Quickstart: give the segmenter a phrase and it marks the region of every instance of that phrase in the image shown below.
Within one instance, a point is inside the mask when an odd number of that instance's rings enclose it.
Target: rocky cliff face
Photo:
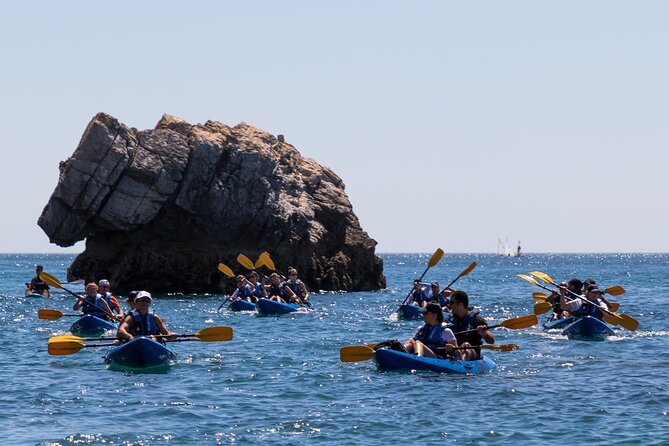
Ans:
[[[241,252],[254,259],[263,251],[268,250],[280,271],[294,265],[312,290],[371,290],[385,287],[382,260],[374,254],[375,242],[361,228],[344,190],[344,184],[334,172],[301,155],[294,147],[266,132],[243,123],[232,128],[212,120],[203,125],[192,125],[176,117],[165,115],[154,129],[141,131],[125,126],[109,115],[100,113],[92,119],[72,157],[61,163],[59,183],[37,222],[53,242],[64,247],[86,238],[86,250],[76,258],[70,269],[70,278],[110,279],[114,290],[145,289],[156,292],[221,292],[232,287],[231,281],[217,271],[217,264],[222,261],[240,273],[248,272],[233,259]]]

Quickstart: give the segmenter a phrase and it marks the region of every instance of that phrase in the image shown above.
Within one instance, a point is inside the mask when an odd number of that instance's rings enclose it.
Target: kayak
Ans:
[[[423,370],[443,373],[478,374],[484,372],[496,370],[496,365],[491,359],[484,357],[478,360],[469,361],[445,359],[423,357],[412,354],[390,349],[383,348],[376,351],[373,357],[378,369],[382,371],[391,370]]]
[[[562,334],[567,336],[570,339],[582,340],[599,341],[605,340],[608,336],[612,336],[616,333],[605,323],[597,318],[589,316],[574,318],[573,322],[564,327]]]
[[[39,293],[28,293],[30,294],[26,294],[25,297],[34,298],[43,298],[47,297]]]
[[[297,311],[301,307],[297,304],[288,304],[271,300],[264,298],[259,298],[256,304],[256,307],[259,313],[265,315],[280,315],[289,313]]]
[[[575,318],[573,316],[569,316],[569,317],[554,320],[543,324],[544,329],[562,329],[566,326],[573,322]]]
[[[232,311],[255,311],[257,306],[253,303],[245,300],[240,299],[234,301],[229,305],[229,309]]]
[[[422,319],[424,314],[420,312],[421,307],[411,304],[404,304],[399,307],[398,312],[399,319]]]
[[[71,333],[76,336],[91,337],[102,335],[106,330],[115,330],[119,327],[111,322],[89,314],[83,316],[71,325],[70,330]]]
[[[164,371],[168,369],[170,365],[170,361],[176,359],[176,354],[164,345],[149,338],[145,337],[138,337],[109,351],[105,356],[105,363],[109,364],[110,369],[123,371],[130,370],[153,371]]]

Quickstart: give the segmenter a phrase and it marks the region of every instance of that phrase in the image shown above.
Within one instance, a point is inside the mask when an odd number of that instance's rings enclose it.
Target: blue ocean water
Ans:
[[[616,337],[603,342],[572,341],[537,327],[517,331],[496,329],[497,343],[518,343],[518,352],[489,352],[499,371],[474,377],[417,372],[377,372],[372,362],[340,363],[338,351],[342,346],[410,337],[419,322],[397,320],[393,313],[409,289],[411,280],[422,273],[431,254],[383,254],[389,289],[377,292],[315,295],[312,300],[316,311],[273,318],[219,310],[221,295],[160,295],[153,306],[175,332],[190,333],[211,325],[228,325],[234,328],[234,340],[220,343],[191,342],[170,344],[180,359],[166,374],[135,374],[109,371],[102,362],[103,349],[86,349],[69,356],[49,356],[46,349],[48,337],[65,333],[74,318],[47,321],[36,318],[39,308],[53,308],[69,313],[74,299],[58,289],[49,300],[23,297],[23,283],[31,279],[36,262],[43,263],[47,271],[62,279],[74,255],[2,254],[0,262],[0,445],[122,445],[305,444],[459,444],[463,445],[560,444],[669,445],[668,343],[669,263],[668,254],[576,255],[529,254],[520,258],[501,258],[491,255],[446,255],[424,278],[447,283],[475,260],[478,268],[457,283],[491,323],[532,312],[534,287],[515,275],[538,269],[560,279],[593,277],[603,287],[622,285],[628,292],[614,299],[621,303],[620,311],[641,321],[635,333],[616,327]]]

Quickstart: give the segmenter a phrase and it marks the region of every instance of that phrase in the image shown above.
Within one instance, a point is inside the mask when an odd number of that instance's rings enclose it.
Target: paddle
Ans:
[[[577,294],[568,289],[567,292],[571,294],[575,298],[579,298],[580,300],[598,308],[604,313],[603,320],[608,323],[615,325],[620,325],[629,330],[634,331],[638,328],[639,322],[634,318],[625,314],[615,314],[614,312],[602,309],[597,305],[584,297]],[[557,287],[558,286],[551,277],[544,273],[539,271],[534,271],[529,273],[545,282]]]
[[[421,281],[429,269],[437,264],[441,259],[444,253],[444,252],[441,248],[437,248],[437,249],[432,256],[429,261],[427,267],[420,277],[416,280],[419,282]],[[401,305],[405,305],[411,296],[413,291],[413,287],[409,292],[407,296],[403,301]]]
[[[537,315],[544,314],[553,308],[553,305],[548,302],[540,302],[534,305],[534,314]]]
[[[228,277],[230,278],[235,277],[235,275],[231,269],[231,268],[226,265],[222,263],[219,263],[218,266],[218,270]]]
[[[50,320],[56,320],[62,317],[81,317],[81,314],[66,314],[61,311],[53,309],[38,309],[38,315],[39,319]]]
[[[237,257],[236,259],[238,263],[239,263],[247,269],[249,270],[253,270],[255,269],[255,265],[253,261],[243,254],[240,253]]]
[[[340,349],[340,360],[343,362],[356,362],[365,361],[371,359],[375,352],[374,348],[366,345],[355,345],[353,346],[345,346]],[[503,352],[507,352],[516,350],[519,348],[517,344],[485,344],[483,345],[474,347]],[[473,347],[454,347],[453,350],[462,350]]]
[[[458,279],[467,275],[477,266],[477,262],[472,262],[469,266],[458,275],[450,284],[446,286],[442,292],[450,288]]]
[[[78,298],[81,297],[63,286],[59,280],[54,276],[50,274],[43,271],[39,274],[39,278],[48,285],[51,286],[62,289],[72,295]],[[86,302],[91,306],[110,316],[114,321],[115,319],[113,313],[108,313],[103,309],[97,306],[90,302]]]
[[[232,327],[224,326],[215,326],[211,327],[208,327],[193,334],[186,334],[176,335],[180,338],[196,338],[201,341],[206,342],[228,341],[232,339],[233,335]],[[114,340],[118,338],[114,337],[88,337],[90,338],[67,335],[57,336],[49,338],[49,342],[57,342],[66,340],[73,341],[95,341]],[[166,337],[172,335],[155,335],[155,337]]]
[[[538,302],[545,302],[548,298],[549,296],[543,293],[537,292],[533,292],[532,295],[533,299]]]
[[[603,290],[603,294],[609,294],[614,296],[618,296],[624,294],[625,292],[624,288],[618,285],[617,285],[610,287]]]

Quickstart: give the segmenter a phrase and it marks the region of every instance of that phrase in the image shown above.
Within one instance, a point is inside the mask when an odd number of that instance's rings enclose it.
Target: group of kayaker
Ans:
[[[591,316],[599,319],[603,319],[603,311],[608,311],[611,304],[603,297],[603,293],[599,289],[594,279],[589,279],[582,281],[577,278],[573,278],[567,282],[559,283],[559,292],[553,292],[545,301],[553,305],[553,312],[550,321],[565,318],[571,316]]]
[[[309,291],[305,284],[298,277],[298,271],[294,268],[289,268],[287,280],[274,271],[269,277],[264,276],[261,282],[260,275],[255,271],[251,271],[247,277],[240,275],[236,276],[236,288],[232,295],[229,299],[233,301],[241,299],[254,303],[260,298],[265,298],[283,303],[293,303],[302,306],[306,305],[309,301]]]
[[[485,320],[478,311],[469,307],[469,298],[466,292],[459,290],[446,289],[440,292],[438,282],[431,282],[431,294],[424,294],[425,298],[421,297],[421,309],[424,319],[424,323],[416,332],[413,337],[402,345],[407,352],[422,356],[437,358],[451,357],[456,359],[475,360],[480,358],[480,346],[484,341],[492,345],[495,341],[494,335],[488,330],[488,326]],[[414,292],[417,296],[422,290],[419,281],[414,281]]]

